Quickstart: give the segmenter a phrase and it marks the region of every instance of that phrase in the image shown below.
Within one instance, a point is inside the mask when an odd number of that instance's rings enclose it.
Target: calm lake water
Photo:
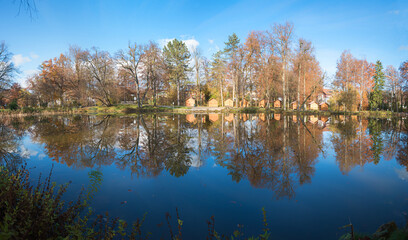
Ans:
[[[183,239],[206,239],[208,228],[206,221],[215,216],[215,231],[229,235],[240,226],[247,236],[258,234],[262,228],[262,208],[265,208],[273,239],[337,239],[347,231],[338,229],[351,221],[358,230],[364,232],[373,232],[383,223],[394,220],[400,226],[405,225],[408,211],[408,121],[401,119],[371,119],[339,116],[325,117],[312,116],[302,117],[267,114],[220,114],[194,115],[151,114],[132,117],[88,116],[66,117],[62,116],[18,118],[0,118],[0,152],[2,161],[16,165],[27,162],[34,183],[40,173],[47,175],[54,164],[52,179],[58,183],[72,182],[65,198],[74,200],[82,187],[89,182],[88,173],[92,170],[101,170],[104,179],[92,205],[99,214],[109,210],[110,216],[116,216],[131,222],[147,213],[142,231],[153,233],[153,239],[170,238],[166,220],[166,212],[170,213],[175,228],[177,207],[183,223]]]

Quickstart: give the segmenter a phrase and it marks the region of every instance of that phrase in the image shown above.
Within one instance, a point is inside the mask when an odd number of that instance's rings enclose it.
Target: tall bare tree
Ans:
[[[139,76],[138,78],[140,64],[142,61],[145,51],[145,47],[141,45],[137,45],[136,43],[132,44],[129,43],[126,51],[121,50],[117,52],[116,56],[118,65],[123,69],[125,73],[129,75],[133,80],[135,84],[136,90],[137,99],[138,107],[141,107],[140,86]]]
[[[286,22],[285,24],[275,24],[272,28],[272,32],[269,33],[273,35],[272,39],[274,42],[276,52],[280,59],[282,65],[281,74],[282,83],[283,99],[283,107],[286,111],[287,99],[287,87],[288,89],[287,83],[286,74],[288,62],[291,52],[291,45],[293,37],[293,23]]]
[[[17,74],[17,69],[11,60],[12,56],[12,54],[8,49],[5,43],[6,42],[1,42],[0,45],[0,90],[1,90],[11,85],[12,79],[15,75],[16,72]]]
[[[90,91],[93,97],[100,101],[103,105],[109,106],[113,105],[115,95],[117,88],[115,84],[114,67],[114,61],[108,52],[104,51],[100,51],[94,47],[91,51],[85,58],[87,62],[87,66],[91,74],[91,78],[89,83]]]

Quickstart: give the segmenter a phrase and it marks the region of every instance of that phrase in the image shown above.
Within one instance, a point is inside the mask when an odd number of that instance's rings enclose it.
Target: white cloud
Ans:
[[[26,57],[21,54],[17,54],[12,57],[12,61],[16,67],[20,66],[25,63],[29,62],[32,60],[28,57]]]
[[[187,40],[183,40],[183,41],[186,45],[190,52],[195,49],[199,46],[199,42],[197,40],[193,39],[189,39]]]
[[[199,42],[193,38],[189,38],[191,39],[186,39],[182,40],[186,45],[187,47],[190,52],[199,46]],[[175,39],[173,38],[168,38],[166,39],[161,39],[158,41],[160,46],[163,47],[169,42]]]
[[[32,52],[31,54],[30,52],[30,56],[32,59],[36,59],[40,57],[36,54]]]
[[[399,15],[400,13],[400,11],[398,10],[392,10],[387,12],[390,14]]]
[[[212,39],[210,39],[208,40],[210,44],[213,44],[214,42],[214,40]]]
[[[404,51],[408,51],[408,45],[403,45],[399,47],[399,50]]]

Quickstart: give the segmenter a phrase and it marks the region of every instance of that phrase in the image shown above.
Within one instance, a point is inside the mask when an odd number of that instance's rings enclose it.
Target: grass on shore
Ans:
[[[285,111],[280,108],[263,108],[257,107],[235,108],[222,107],[214,108],[203,107],[196,108],[181,106],[160,106],[156,107],[152,106],[144,106],[140,108],[136,105],[128,105],[118,104],[120,105],[108,106],[96,106],[79,108],[75,107],[43,108],[38,108],[26,107],[15,110],[5,109],[0,109],[0,115],[42,115],[65,114],[82,114],[111,115],[122,115],[148,113],[156,113],[160,112],[165,113],[182,113],[180,114],[218,112],[229,113],[274,113],[291,114],[314,115],[328,116],[333,115],[356,115],[366,117],[384,117],[403,116],[407,116],[408,113],[399,113],[388,111],[360,111],[352,112],[332,111],[308,110],[304,111],[288,110]]]

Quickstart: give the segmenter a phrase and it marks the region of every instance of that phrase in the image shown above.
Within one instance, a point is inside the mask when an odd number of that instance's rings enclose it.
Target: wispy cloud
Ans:
[[[408,51],[408,45],[403,45],[399,47],[399,50],[402,51]]]
[[[392,10],[387,12],[388,14],[399,15],[400,14],[400,10]]]
[[[34,53],[30,53],[31,60],[32,59],[36,59],[40,57],[38,55]]]
[[[213,44],[214,42],[214,40],[212,39],[210,39],[208,40],[210,44]]]
[[[12,57],[12,61],[16,67],[18,67],[25,63],[30,62],[31,62],[31,58],[26,56],[24,56],[21,54],[17,54]]]

